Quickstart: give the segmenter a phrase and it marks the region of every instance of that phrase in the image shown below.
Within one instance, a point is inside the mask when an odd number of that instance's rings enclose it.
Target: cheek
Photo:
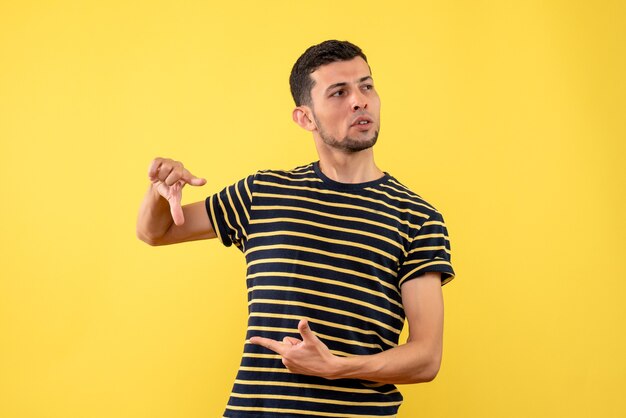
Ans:
[[[373,102],[372,101],[373,106],[377,109],[380,109],[381,104],[378,96],[376,96]]]
[[[337,112],[331,112],[333,111],[323,114],[325,115],[320,115],[319,120],[322,125],[327,129],[336,129],[336,128],[340,122],[340,117],[339,117]]]

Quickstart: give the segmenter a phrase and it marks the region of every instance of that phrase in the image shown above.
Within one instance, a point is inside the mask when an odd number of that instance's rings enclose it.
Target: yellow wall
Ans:
[[[5,2],[0,3],[0,264],[0,416],[8,418],[130,417],[134,418],[221,417],[239,359],[245,328],[244,260],[237,250],[210,241],[154,249],[135,239],[134,226],[138,205],[147,186],[146,171],[152,157],[167,156],[182,160],[196,174],[210,179],[206,187],[186,191],[185,202],[195,201],[260,168],[288,168],[315,160],[311,137],[291,123],[287,78],[294,60],[308,46],[328,38],[348,39],[362,46],[369,57],[383,103],[382,129],[377,150],[377,163],[437,206],[445,215],[451,235],[457,279],[443,288],[446,301],[445,353],[441,373],[434,383],[403,387],[406,400],[399,417],[525,417],[622,417],[626,415],[625,252],[626,29],[626,7],[622,1],[494,1],[412,2],[314,1],[227,2],[219,5],[208,1]]]

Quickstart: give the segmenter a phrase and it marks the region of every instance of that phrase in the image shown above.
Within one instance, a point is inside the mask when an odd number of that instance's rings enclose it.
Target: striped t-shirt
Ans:
[[[439,212],[387,173],[379,180],[358,184],[346,184],[333,181],[322,173],[317,162],[288,171],[260,171],[206,199],[206,208],[218,237],[225,246],[234,244],[245,254],[247,265],[248,325],[243,357],[224,416],[241,418],[332,417],[394,417],[402,401],[402,396],[394,385],[351,379],[330,380],[291,373],[282,363],[280,356],[265,348],[248,342],[250,337],[259,336],[280,340],[287,336],[301,338],[297,330],[299,320],[307,317],[311,328],[336,356],[346,356],[374,354],[397,346],[405,317],[399,289],[403,283],[430,271],[441,272],[443,285],[455,276],[450,261],[450,246],[446,227]]]

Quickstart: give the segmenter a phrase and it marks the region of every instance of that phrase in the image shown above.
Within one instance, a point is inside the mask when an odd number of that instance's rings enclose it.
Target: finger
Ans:
[[[155,178],[162,182],[165,182],[166,178],[169,176],[173,169],[173,165],[166,163],[168,162],[162,162],[157,168],[157,170]]]
[[[298,330],[302,337],[304,342],[316,340],[317,338],[313,332],[310,328],[307,319],[302,319],[298,324]]]
[[[287,336],[283,338],[283,343],[294,346],[299,344],[303,342],[299,339],[293,337]]]
[[[249,342],[253,344],[262,346],[281,355],[284,354],[286,346],[281,343],[281,342],[267,338],[261,337],[255,337],[250,337]]]
[[[187,183],[194,186],[201,186],[205,184],[206,184],[206,179],[197,177],[192,174],[186,169],[183,170],[182,179]]]
[[[182,187],[180,183],[175,183],[177,184],[172,185],[170,191],[170,196],[168,200],[170,206],[170,210],[174,223],[178,226],[183,225],[185,221],[181,203],[182,196],[180,188]]]
[[[183,175],[183,170],[182,166],[174,166],[171,171],[167,176],[164,181],[165,184],[169,186],[173,185],[177,182],[182,179]]]
[[[207,179],[194,177],[188,181],[188,183],[194,186],[203,186],[205,183],[206,185],[206,180]]]
[[[158,169],[162,162],[162,158],[155,158],[151,163],[149,167],[148,173],[148,177],[152,180],[152,179],[156,179]]]

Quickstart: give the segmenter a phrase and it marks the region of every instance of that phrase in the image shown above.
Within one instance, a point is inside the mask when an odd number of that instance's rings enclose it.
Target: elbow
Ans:
[[[421,378],[422,378],[421,382],[430,382],[434,380],[438,374],[438,373],[440,369],[440,362],[432,362],[434,363],[429,365],[422,371]]]
[[[137,238],[142,241],[151,246],[157,246],[161,245],[161,244],[157,237],[155,237],[142,231],[138,228],[137,227],[136,234]]]
[[[441,357],[437,356],[432,356],[424,363],[421,366],[416,368],[408,383],[425,383],[433,381],[439,373],[441,362]]]

